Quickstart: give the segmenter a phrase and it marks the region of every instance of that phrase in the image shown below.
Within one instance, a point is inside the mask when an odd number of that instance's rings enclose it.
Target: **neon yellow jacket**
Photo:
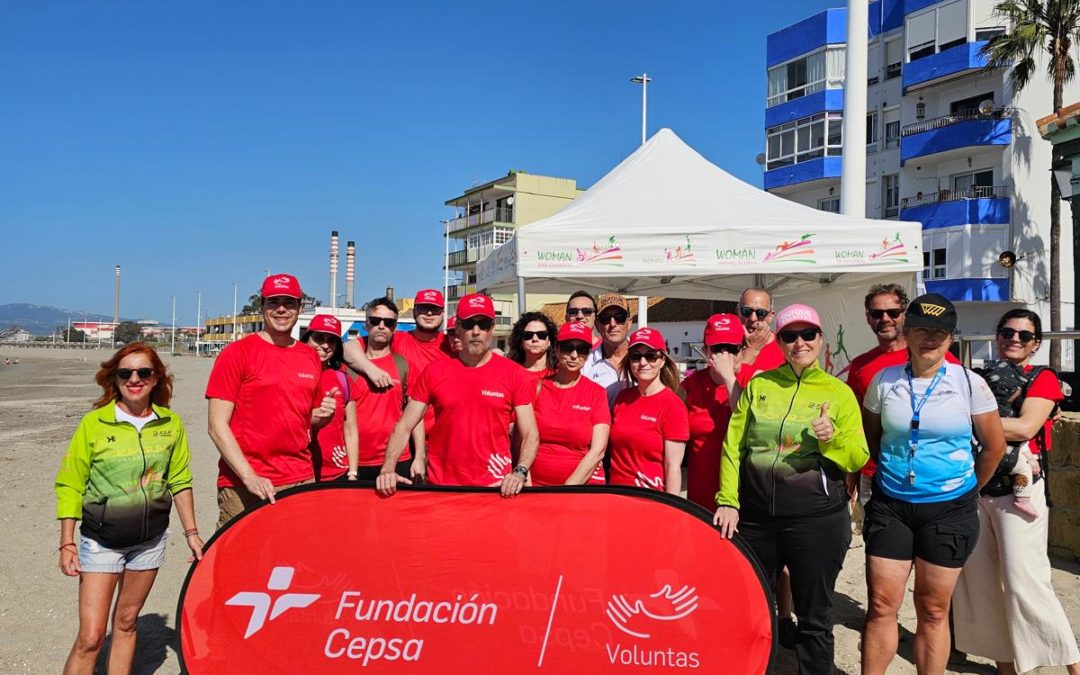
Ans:
[[[189,465],[190,453],[183,424],[180,417],[165,407],[152,406],[158,418],[146,424],[140,433],[130,422],[117,421],[113,402],[84,415],[80,422],[63,459],[55,483],[58,519],[71,518],[82,520],[82,534],[110,548],[132,546],[158,537],[168,526],[172,495],[193,487]]]
[[[798,377],[788,363],[752,378],[741,395],[728,426],[721,461],[720,489],[716,496],[717,504],[776,516],[809,515],[834,509],[847,500],[843,474],[858,471],[869,458],[858,402],[848,385],[821,369],[815,362]],[[826,402],[834,431],[831,441],[819,443],[810,425],[820,414],[821,405]]]

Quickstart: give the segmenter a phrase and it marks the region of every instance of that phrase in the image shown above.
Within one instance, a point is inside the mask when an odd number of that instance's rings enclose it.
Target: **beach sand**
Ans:
[[[54,476],[74,429],[100,391],[92,381],[99,362],[111,355],[109,351],[14,348],[2,347],[0,357],[19,357],[20,365],[0,367],[0,530],[5,534],[0,553],[0,673],[59,673],[77,630],[77,580],[62,575],[57,566],[58,526],[55,519]],[[208,539],[216,521],[215,487],[217,452],[207,436],[206,404],[202,395],[212,363],[210,359],[187,356],[167,359],[175,378],[173,409],[186,422],[192,454],[197,517],[204,539]],[[175,627],[177,599],[186,571],[189,552],[180,533],[179,519],[174,516],[167,557],[138,623],[139,640],[134,673],[179,673]],[[866,603],[861,538],[855,537],[837,585],[835,599],[837,673],[859,673],[859,635]],[[1053,581],[1075,631],[1080,628],[1080,566],[1054,560]],[[904,635],[890,673],[914,673],[912,646],[915,616],[909,595],[900,615]],[[949,673],[991,673],[995,670],[980,659],[951,665]],[[779,650],[776,673],[796,672],[791,651]],[[1065,673],[1065,668],[1037,670],[1041,673]]]

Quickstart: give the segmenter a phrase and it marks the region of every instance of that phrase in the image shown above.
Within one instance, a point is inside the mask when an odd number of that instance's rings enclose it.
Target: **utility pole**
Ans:
[[[175,349],[176,327],[176,300],[175,296],[172,296],[172,313],[171,336],[171,348],[170,353],[175,355],[176,351]]]
[[[842,133],[841,214],[862,218],[866,217],[866,148],[865,131],[867,108],[868,3],[864,0],[847,0],[847,34]]]
[[[632,77],[630,81],[642,85],[642,114],[641,143],[642,147],[646,143],[647,137],[647,85],[651,80],[644,71],[641,75]],[[638,327],[643,327],[647,325],[648,319],[648,296],[638,296]]]
[[[234,341],[236,340],[237,324],[237,292],[238,284],[234,282],[234,296],[233,301],[232,324],[232,334],[230,342]]]
[[[195,335],[195,348],[196,356],[200,356],[200,344],[201,320],[201,290],[197,292],[197,313],[195,327],[196,332]]]

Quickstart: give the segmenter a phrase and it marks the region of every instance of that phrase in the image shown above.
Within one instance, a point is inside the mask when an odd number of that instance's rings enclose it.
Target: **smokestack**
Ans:
[[[113,323],[115,332],[115,327],[119,322],[120,285],[121,281],[121,266],[116,264],[115,269],[114,303]]]
[[[334,230],[331,234],[329,270],[330,268],[329,285],[329,295],[328,302],[330,308],[336,308],[337,292],[337,277],[339,250],[338,235],[338,231]]]
[[[387,286],[389,287],[386,287],[385,297],[386,297],[392,301],[394,300],[394,288],[391,286]]]
[[[346,305],[351,308],[355,307],[354,302],[355,264],[355,241],[348,241],[346,249],[346,273],[345,280],[346,286],[345,290],[346,298]]]

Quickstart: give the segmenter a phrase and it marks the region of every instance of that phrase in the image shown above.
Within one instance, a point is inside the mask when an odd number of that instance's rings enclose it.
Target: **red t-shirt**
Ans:
[[[736,374],[736,380],[739,385],[740,389],[745,389],[750,379],[759,372],[771,370],[785,364],[785,358],[775,337],[763,347],[753,362],[742,364]]]
[[[208,381],[204,396],[233,402],[234,408],[230,421],[230,428],[246,458],[255,473],[268,479],[276,486],[299,482],[314,477],[309,444],[312,412],[321,400],[319,387],[322,365],[313,349],[298,342],[287,348],[277,347],[255,333],[225,347],[217,358]],[[222,458],[219,462],[218,487],[235,487],[242,483]]]
[[[1052,371],[1046,370],[1038,375],[1028,388],[1027,398],[1041,398],[1059,403],[1065,399],[1058,379]],[[1043,431],[1047,451],[1051,450],[1053,422],[1048,418],[1044,424]],[[1034,438],[1029,443],[1030,451],[1037,456],[1040,451]],[[1025,366],[1025,372],[1029,372],[1033,366]]]
[[[349,377],[342,372],[324,368],[321,374],[318,396],[319,401],[326,396],[336,387],[338,391],[334,396],[336,403],[334,415],[328,423],[318,429],[309,443],[315,474],[320,482],[337,479],[349,469],[345,445],[344,428],[345,406],[347,402],[346,396],[351,395],[357,382],[349,381],[343,385],[343,378]]]
[[[429,341],[421,341],[411,332],[395,333],[391,345],[391,350],[405,358],[409,366],[410,379],[414,375],[418,378],[431,363],[441,359],[454,358],[449,341],[443,332],[438,332],[435,338]],[[425,432],[429,437],[432,433],[435,419],[433,410],[429,409],[424,418]],[[409,393],[411,398],[411,389]]]
[[[616,398],[613,409],[613,421],[609,445],[611,464],[610,484],[635,486],[660,490],[664,490],[664,441],[686,441],[689,437],[689,424],[687,408],[678,395],[667,388],[644,398],[636,387],[621,391]]]
[[[723,444],[731,414],[726,386],[715,382],[706,368],[694,372],[683,381],[682,385],[689,417],[688,466],[688,499],[710,510],[716,509],[715,496],[719,488],[720,463]]]
[[[534,405],[540,440],[538,452],[531,469],[533,483],[538,486],[549,485],[564,485],[590,449],[594,425],[611,424],[605,389],[582,375],[572,387],[562,389],[551,379],[544,379]],[[605,481],[603,468],[601,462],[586,483],[603,485]]]
[[[513,407],[531,404],[536,396],[523,368],[500,355],[492,354],[487,363],[478,367],[468,367],[458,359],[442,359],[434,361],[421,374],[414,389],[410,391],[410,398],[434,407],[437,422],[428,445],[428,478],[437,485],[487,486],[501,480],[511,469],[509,426]]]
[[[910,354],[906,348],[885,352],[880,345],[856,357],[850,363],[848,373],[847,384],[853,391],[857,400],[861,406],[870,384],[876,374],[885,368],[907,363]],[[861,470],[861,474],[872,478],[876,470],[876,463],[870,458]],[[945,360],[950,363],[960,363],[951,353],[946,351]]]
[[[394,427],[402,415],[403,399],[402,382],[392,353],[381,357],[370,359],[372,363],[390,375],[392,386],[388,389],[375,389],[366,378],[360,376],[354,384],[353,396],[357,406],[356,417],[359,435],[359,466],[381,466],[385,458],[387,443]],[[410,395],[416,386],[418,376],[410,365],[405,388]],[[407,445],[398,461],[406,461],[412,458],[410,447]]]

